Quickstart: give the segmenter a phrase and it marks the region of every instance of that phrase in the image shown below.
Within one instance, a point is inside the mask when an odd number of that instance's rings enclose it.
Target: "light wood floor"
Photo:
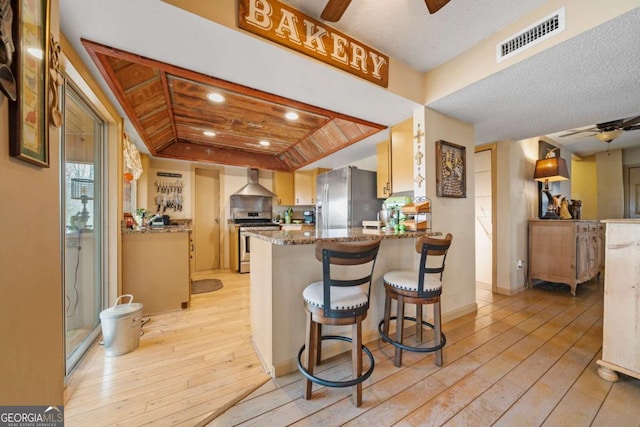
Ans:
[[[568,426],[640,426],[640,381],[622,375],[618,383],[612,384],[600,379],[596,372],[602,344],[602,283],[591,282],[579,286],[575,298],[565,288],[530,289],[510,297],[478,291],[479,311],[444,324],[443,329],[447,337],[443,368],[435,367],[432,356],[405,352],[401,369],[392,365],[393,348],[379,342],[369,343],[376,362],[374,373],[365,384],[362,407],[356,409],[351,403],[350,390],[315,387],[311,401],[302,400],[301,376],[297,373],[270,381],[263,372],[249,342],[248,313],[248,276],[220,272],[225,288],[209,294],[194,295],[190,310],[155,316],[145,327],[140,347],[131,354],[106,359],[101,348],[94,348],[68,383],[65,411],[67,426],[104,425],[203,425],[218,426],[351,425]],[[340,356],[322,364],[323,375],[332,378],[347,378],[350,371],[350,360]]]

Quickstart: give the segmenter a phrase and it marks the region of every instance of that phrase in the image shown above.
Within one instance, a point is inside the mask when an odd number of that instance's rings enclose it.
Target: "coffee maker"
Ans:
[[[315,222],[315,211],[311,210],[305,210],[303,213],[304,219],[304,223],[307,224],[314,224]]]

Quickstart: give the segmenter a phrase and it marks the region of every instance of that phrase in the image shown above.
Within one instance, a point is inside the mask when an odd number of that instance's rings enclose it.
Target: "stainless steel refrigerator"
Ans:
[[[381,207],[382,201],[376,197],[376,172],[361,170],[352,166],[348,166],[318,175],[316,190],[317,194],[316,211],[316,227],[323,230],[342,229],[354,227],[362,227],[362,220],[376,220],[377,214]]]

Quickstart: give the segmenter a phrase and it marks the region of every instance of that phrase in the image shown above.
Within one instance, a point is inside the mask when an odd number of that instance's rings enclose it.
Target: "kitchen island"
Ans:
[[[417,271],[419,256],[415,250],[415,238],[428,233],[418,232],[386,233],[382,231],[357,228],[326,230],[317,234],[313,231],[250,231],[251,243],[250,310],[253,343],[267,373],[275,378],[297,370],[297,353],[305,339],[305,307],[302,297],[302,291],[309,283],[322,280],[322,265],[315,257],[315,244],[319,239],[346,242],[383,238],[376,262],[368,315],[362,325],[363,343],[370,342],[378,338],[377,325],[383,316],[384,304],[384,289],[381,277],[390,269],[405,269]],[[347,350],[343,342],[323,343],[323,357],[327,357]],[[325,326],[322,334],[331,334],[333,330],[337,334],[346,335],[350,333],[350,329]],[[442,234],[430,232],[432,236]]]

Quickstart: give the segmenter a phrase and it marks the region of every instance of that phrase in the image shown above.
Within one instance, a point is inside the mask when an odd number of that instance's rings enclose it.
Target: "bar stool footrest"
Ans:
[[[366,346],[362,345],[362,350],[368,355],[370,362],[370,368],[360,376],[346,381],[333,381],[320,378],[309,373],[307,369],[303,366],[301,361],[302,355],[306,347],[304,344],[300,349],[298,354],[297,361],[298,368],[304,377],[317,384],[328,387],[350,387],[361,383],[370,377],[373,372],[374,366],[374,359],[372,353]],[[321,336],[321,340],[339,340],[347,342],[352,342],[352,339],[348,337],[332,335]]]
[[[441,343],[438,345],[430,347],[419,347],[409,346],[395,340],[389,337],[389,336],[383,332],[384,320],[383,318],[379,323],[378,328],[379,334],[384,341],[394,346],[403,350],[415,352],[420,352],[425,353],[438,351],[444,347],[446,343],[446,338],[445,334],[441,332]],[[426,326],[432,329],[436,329],[434,325],[426,321],[422,321],[422,325]],[[404,319],[416,322],[416,317],[411,317],[405,316]],[[389,320],[397,320],[397,316],[392,316]]]

